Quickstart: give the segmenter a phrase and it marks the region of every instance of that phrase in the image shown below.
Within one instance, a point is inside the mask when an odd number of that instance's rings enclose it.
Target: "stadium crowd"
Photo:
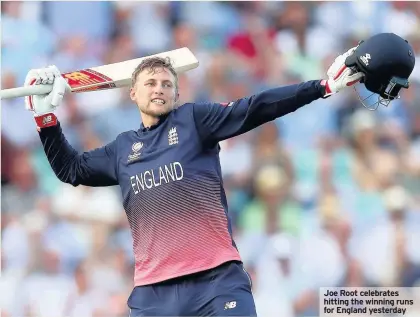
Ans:
[[[318,315],[318,288],[335,286],[377,286],[420,287],[420,65],[417,61],[409,90],[403,91],[402,98],[373,112],[362,107],[353,89],[316,102],[248,133],[222,142],[220,157],[236,242],[246,267],[251,274],[258,316],[304,317]],[[381,32],[393,32],[407,39],[420,58],[420,2],[326,2],[211,2],[27,2],[1,2],[2,43],[1,48],[2,89],[22,86],[27,70],[54,64],[63,72],[121,61],[186,46],[198,56],[200,67],[180,77],[180,102],[201,101],[228,102],[271,87],[325,77],[326,69],[334,57],[370,35]],[[72,187],[57,180],[45,157],[31,113],[25,110],[23,98],[2,101],[1,142],[1,171],[2,191],[0,308],[7,317],[34,316],[128,316],[126,301],[132,289],[133,263],[131,235],[118,188]],[[129,99],[128,88],[67,95],[57,114],[69,143],[81,153],[110,142],[121,132],[140,127],[139,109]],[[366,93],[359,84],[362,96]]]

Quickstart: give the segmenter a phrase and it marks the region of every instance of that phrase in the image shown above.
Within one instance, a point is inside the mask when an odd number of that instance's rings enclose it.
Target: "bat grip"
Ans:
[[[1,90],[0,95],[2,100],[4,99],[8,99],[22,97],[34,95],[39,95],[48,94],[52,89],[53,85],[34,85],[32,86],[28,86],[16,88],[6,89]]]

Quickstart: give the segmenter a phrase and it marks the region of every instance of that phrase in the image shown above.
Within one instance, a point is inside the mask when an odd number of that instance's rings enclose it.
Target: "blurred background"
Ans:
[[[236,242],[252,279],[259,316],[301,317],[318,315],[318,288],[330,286],[420,286],[420,60],[411,76],[411,88],[389,107],[371,112],[362,107],[352,89],[325,100],[319,100],[297,111],[241,136],[222,142],[221,160]],[[386,2],[125,2],[1,2],[1,88],[21,86],[28,70],[54,64],[63,72],[121,61],[186,46],[198,56],[200,67],[180,77],[181,102],[200,101],[228,102],[272,87],[325,77],[326,70],[336,56],[346,51],[360,40],[379,32],[393,32],[407,39],[420,57],[420,2],[390,1]],[[73,187],[59,182],[51,170],[40,143],[32,114],[24,109],[22,98],[2,102],[1,139],[1,245],[0,306],[4,316],[128,316],[126,301],[132,289],[133,265],[132,240],[118,187],[103,188]],[[81,153],[112,141],[120,132],[138,128],[141,121],[137,108],[129,99],[128,89],[67,95],[57,114],[70,144]]]

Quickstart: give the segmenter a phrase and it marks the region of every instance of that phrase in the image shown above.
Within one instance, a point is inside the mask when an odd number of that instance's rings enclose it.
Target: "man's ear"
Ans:
[[[173,101],[177,102],[179,100],[179,96],[180,96],[178,92],[176,92],[175,96],[175,100]]]
[[[130,96],[131,100],[135,101],[135,90],[133,86],[131,89],[130,87]]]

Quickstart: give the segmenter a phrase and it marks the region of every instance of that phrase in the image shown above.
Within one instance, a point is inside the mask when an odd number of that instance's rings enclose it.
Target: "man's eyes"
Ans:
[[[164,83],[163,86],[165,87],[169,87],[170,89],[173,85],[170,83]],[[153,86],[156,84],[153,82],[149,82],[144,85],[148,86]]]

